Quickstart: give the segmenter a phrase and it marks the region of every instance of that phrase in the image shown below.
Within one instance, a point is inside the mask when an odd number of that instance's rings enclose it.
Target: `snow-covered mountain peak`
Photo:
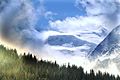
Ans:
[[[120,26],[117,26],[117,27],[113,29],[103,41],[99,44],[91,54],[91,56],[98,57],[96,56],[101,56],[107,54],[108,55],[112,53],[117,49],[120,49]]]

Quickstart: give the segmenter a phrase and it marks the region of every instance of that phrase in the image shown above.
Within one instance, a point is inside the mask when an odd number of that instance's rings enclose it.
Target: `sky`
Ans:
[[[27,40],[28,44],[32,45],[32,42],[38,44],[38,43],[42,45],[42,43],[38,36],[42,31],[49,30],[56,30],[54,27],[54,29],[50,26],[51,22],[56,22],[58,20],[64,21],[67,17],[72,17],[70,18],[77,16],[82,16],[86,15],[85,10],[84,10],[81,5],[81,8],[77,8],[75,2],[75,0],[71,0],[67,1],[61,0],[56,1],[54,0],[48,1],[50,0],[26,0],[28,1],[22,0],[14,0],[6,1],[8,0],[5,0],[1,1],[1,15],[0,13],[1,20],[1,24],[2,26],[0,30],[1,30],[1,35],[2,39],[4,39],[11,43],[13,38],[16,38],[16,44],[18,44],[20,40],[20,44],[22,44],[26,43]],[[22,37],[22,40],[19,38]],[[38,40],[34,39],[37,38],[38,38]],[[31,39],[33,40],[29,40],[29,38]],[[34,37],[32,36],[35,35]],[[27,35],[29,36],[26,36]]]
[[[48,27],[50,19],[51,20],[53,21],[58,20],[63,20],[67,17],[72,17],[76,16],[85,15],[86,14],[82,7],[80,8],[82,9],[77,8],[75,5],[75,1],[73,0],[66,1],[62,0],[56,0],[58,1],[53,0],[49,1],[50,0],[42,1],[40,3],[36,0],[37,1],[33,1],[33,3],[35,6],[36,7],[40,6],[42,8],[40,14],[41,12],[42,17],[41,15],[39,21],[37,25],[37,30],[41,30],[40,31],[43,29],[46,29],[46,27]],[[44,25],[44,28],[43,27]]]
[[[48,37],[54,34],[54,35],[58,33],[63,33],[71,35],[78,35],[82,33],[87,33],[98,32],[97,29],[99,28],[103,28],[107,29],[108,33],[114,28],[119,25],[120,7],[120,1],[118,0],[91,0],[65,0],[39,0],[1,0],[0,7],[0,38],[2,42],[6,43],[15,47],[16,48],[17,47],[20,49],[27,50],[31,52],[34,51],[34,53],[39,53],[40,51],[39,50],[43,49],[45,41]],[[99,44],[105,36],[101,38],[97,37],[95,37],[92,33],[92,37],[91,35],[86,35],[88,36],[81,38],[84,40],[89,40],[89,42],[91,42],[95,44]]]
[[[81,58],[81,54],[77,54],[79,53],[78,48],[89,48],[89,46],[85,44],[84,46],[75,48],[77,47],[71,48],[77,50],[74,54],[74,56],[69,55],[65,55],[59,52],[52,49],[50,49],[54,46],[45,45],[45,43],[46,39],[50,36],[57,35],[71,35],[77,38],[79,38],[92,44],[98,45],[107,35],[111,30],[119,25],[120,19],[120,0],[0,0],[0,44],[3,44],[17,49],[20,53],[26,51],[28,51],[36,55],[41,58],[41,57],[50,60],[56,60],[56,58],[58,62],[61,62],[61,60],[65,60],[66,62],[70,62],[77,65],[79,65],[85,62],[80,62],[80,61],[84,61],[84,58]],[[103,32],[100,31],[103,30]],[[99,34],[99,35],[96,34],[100,33]],[[104,32],[105,34],[102,33]]]

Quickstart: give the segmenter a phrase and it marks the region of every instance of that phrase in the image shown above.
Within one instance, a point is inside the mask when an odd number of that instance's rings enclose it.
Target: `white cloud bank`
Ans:
[[[87,16],[83,17],[85,16],[81,16],[79,17],[69,17],[62,21],[58,20],[54,22],[50,21],[50,26],[53,28],[58,30],[62,32],[70,33],[74,33],[78,32],[79,33],[81,31],[87,31],[91,32],[92,31],[97,30],[98,26],[101,27],[101,26],[105,27],[105,25],[104,23],[103,25],[104,21],[99,21],[103,19],[103,17],[102,16],[98,18],[97,16]]]
[[[83,8],[84,6],[88,15],[103,15],[101,14],[107,15],[116,14],[117,10],[118,12],[120,1],[118,0],[76,0],[76,5],[80,5],[79,4],[83,6]]]
[[[104,17],[106,21],[105,25],[106,24],[108,24],[109,28],[112,28],[117,26],[115,25],[119,25],[119,20],[120,16],[119,18],[120,14],[120,0],[76,0],[76,4],[77,6],[82,5],[86,10],[88,16],[92,15],[97,16],[99,17],[100,15],[104,16]],[[102,18],[101,22],[103,20]]]
[[[93,33],[93,32],[102,33],[101,30],[105,28],[108,29],[107,24],[104,24],[107,22],[105,21],[103,16],[98,16],[100,17],[96,16],[81,16],[79,17],[69,17],[64,20],[63,21],[59,20],[53,22],[51,21],[49,22],[52,29],[56,29],[56,30],[64,33],[76,35],[80,35],[80,38],[84,40],[88,40],[86,41],[91,42],[97,44],[101,42],[105,36],[104,35],[103,33],[103,37],[100,37],[94,34]],[[108,33],[107,30],[106,33]]]
[[[79,7],[79,5],[82,5],[85,9],[87,16],[73,17],[68,17],[64,20],[63,21],[59,20],[55,21],[54,22],[50,21],[50,25],[51,27],[56,29],[62,32],[70,32],[68,33],[74,32],[74,33],[76,32],[88,30],[89,31],[94,30],[92,29],[97,30],[95,29],[99,27],[98,26],[106,27],[110,32],[114,27],[115,27],[119,25],[120,7],[120,1],[118,0],[76,0],[76,6]]]

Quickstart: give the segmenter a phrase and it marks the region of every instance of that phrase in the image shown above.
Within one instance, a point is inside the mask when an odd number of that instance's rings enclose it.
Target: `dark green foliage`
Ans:
[[[45,61],[41,59],[39,62],[36,57],[37,56],[33,56],[33,55],[29,53],[27,54],[23,53],[25,54],[21,56],[18,56],[17,51],[12,49],[8,49],[1,45],[0,46],[0,80],[120,80],[120,77],[118,76],[116,77],[112,75],[110,75],[107,73],[102,73],[99,71],[96,75],[93,70],[90,70],[90,73],[84,73],[84,69],[82,67],[78,67],[74,65],[70,66],[69,62],[67,66],[66,65],[60,66],[56,63],[56,60],[55,62]]]

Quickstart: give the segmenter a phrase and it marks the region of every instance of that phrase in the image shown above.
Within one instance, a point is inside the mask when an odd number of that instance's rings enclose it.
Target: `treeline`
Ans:
[[[33,54],[28,54],[24,53],[24,55],[19,55],[18,57],[17,50],[13,49],[8,49],[1,45],[0,46],[0,80],[120,80],[120,78],[119,76],[115,77],[114,75],[111,75],[107,73],[102,73],[99,71],[98,73],[94,73],[94,70],[90,70],[90,73],[84,73],[84,69],[82,67],[78,67],[74,65],[70,66],[69,62],[68,65],[59,66],[56,62],[57,61],[53,62],[47,61],[41,59],[39,62],[36,57],[36,56],[31,55]]]

